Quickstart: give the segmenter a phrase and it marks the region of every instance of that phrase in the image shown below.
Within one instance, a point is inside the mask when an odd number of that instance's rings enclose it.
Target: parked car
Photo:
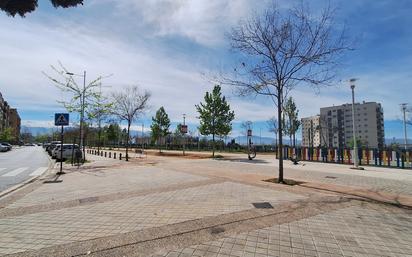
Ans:
[[[56,159],[56,155],[58,150],[59,150],[61,146],[59,143],[58,145],[54,145],[56,146],[51,150],[51,157],[52,159]]]
[[[46,149],[46,150],[51,157],[52,155],[52,150],[58,145],[60,145],[60,141],[54,141],[52,142],[51,142],[47,148]]]
[[[71,144],[64,144],[63,147],[63,154],[60,146],[55,150],[56,160],[60,162],[61,154],[62,153],[62,157],[63,161],[66,160],[71,159],[73,155],[73,158],[76,158],[76,154],[79,158],[82,158],[82,153],[80,150],[79,146],[76,144],[75,145]]]
[[[9,150],[8,146],[4,145],[0,143],[0,152],[5,152],[9,151]]]
[[[4,142],[0,142],[0,144],[7,147],[7,151],[13,150],[12,149],[12,145],[8,143]]]

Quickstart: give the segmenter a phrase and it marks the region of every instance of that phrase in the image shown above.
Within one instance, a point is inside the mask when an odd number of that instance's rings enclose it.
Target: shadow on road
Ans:
[[[257,159],[251,160],[250,160],[246,157],[244,158],[225,158],[215,159],[218,161],[225,161],[234,162],[249,163],[264,164],[268,164],[271,162],[264,160]]]

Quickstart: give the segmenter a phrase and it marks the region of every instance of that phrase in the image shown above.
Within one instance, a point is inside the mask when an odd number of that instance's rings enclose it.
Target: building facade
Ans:
[[[19,143],[21,124],[21,120],[19,115],[17,109],[13,108],[11,108],[0,92],[0,135],[6,128],[11,128],[12,132],[12,136],[14,137],[13,143]]]
[[[329,147],[348,147],[353,140],[352,104],[344,104],[339,106],[325,107],[320,109],[320,125],[319,129],[323,140],[322,145]],[[355,114],[356,136],[358,141],[361,141],[362,146],[373,148],[380,148],[384,146],[384,129],[383,110],[380,103],[372,102],[355,103]]]
[[[21,123],[21,119],[18,113],[16,108],[11,108],[9,112],[9,126],[12,130],[12,132],[15,142],[18,142],[20,138]]]
[[[307,147],[317,147],[321,146],[321,136],[319,128],[320,122],[320,115],[304,118],[301,119],[302,143],[301,141],[302,146]]]

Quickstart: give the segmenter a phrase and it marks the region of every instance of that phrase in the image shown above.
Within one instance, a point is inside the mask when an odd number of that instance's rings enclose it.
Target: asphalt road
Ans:
[[[14,148],[8,152],[0,152],[0,192],[1,192],[32,177],[40,175],[46,171],[49,163],[49,158],[48,160],[47,154],[42,147],[38,146],[24,146],[22,147]]]

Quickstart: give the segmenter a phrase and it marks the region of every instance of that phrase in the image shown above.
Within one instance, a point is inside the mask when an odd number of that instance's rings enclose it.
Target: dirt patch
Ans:
[[[305,183],[307,182],[298,181],[290,179],[284,179],[282,184],[281,182],[280,184],[288,185],[291,186],[300,185],[304,183]],[[278,181],[278,178],[270,178],[272,179],[263,180],[264,182],[279,183]]]

